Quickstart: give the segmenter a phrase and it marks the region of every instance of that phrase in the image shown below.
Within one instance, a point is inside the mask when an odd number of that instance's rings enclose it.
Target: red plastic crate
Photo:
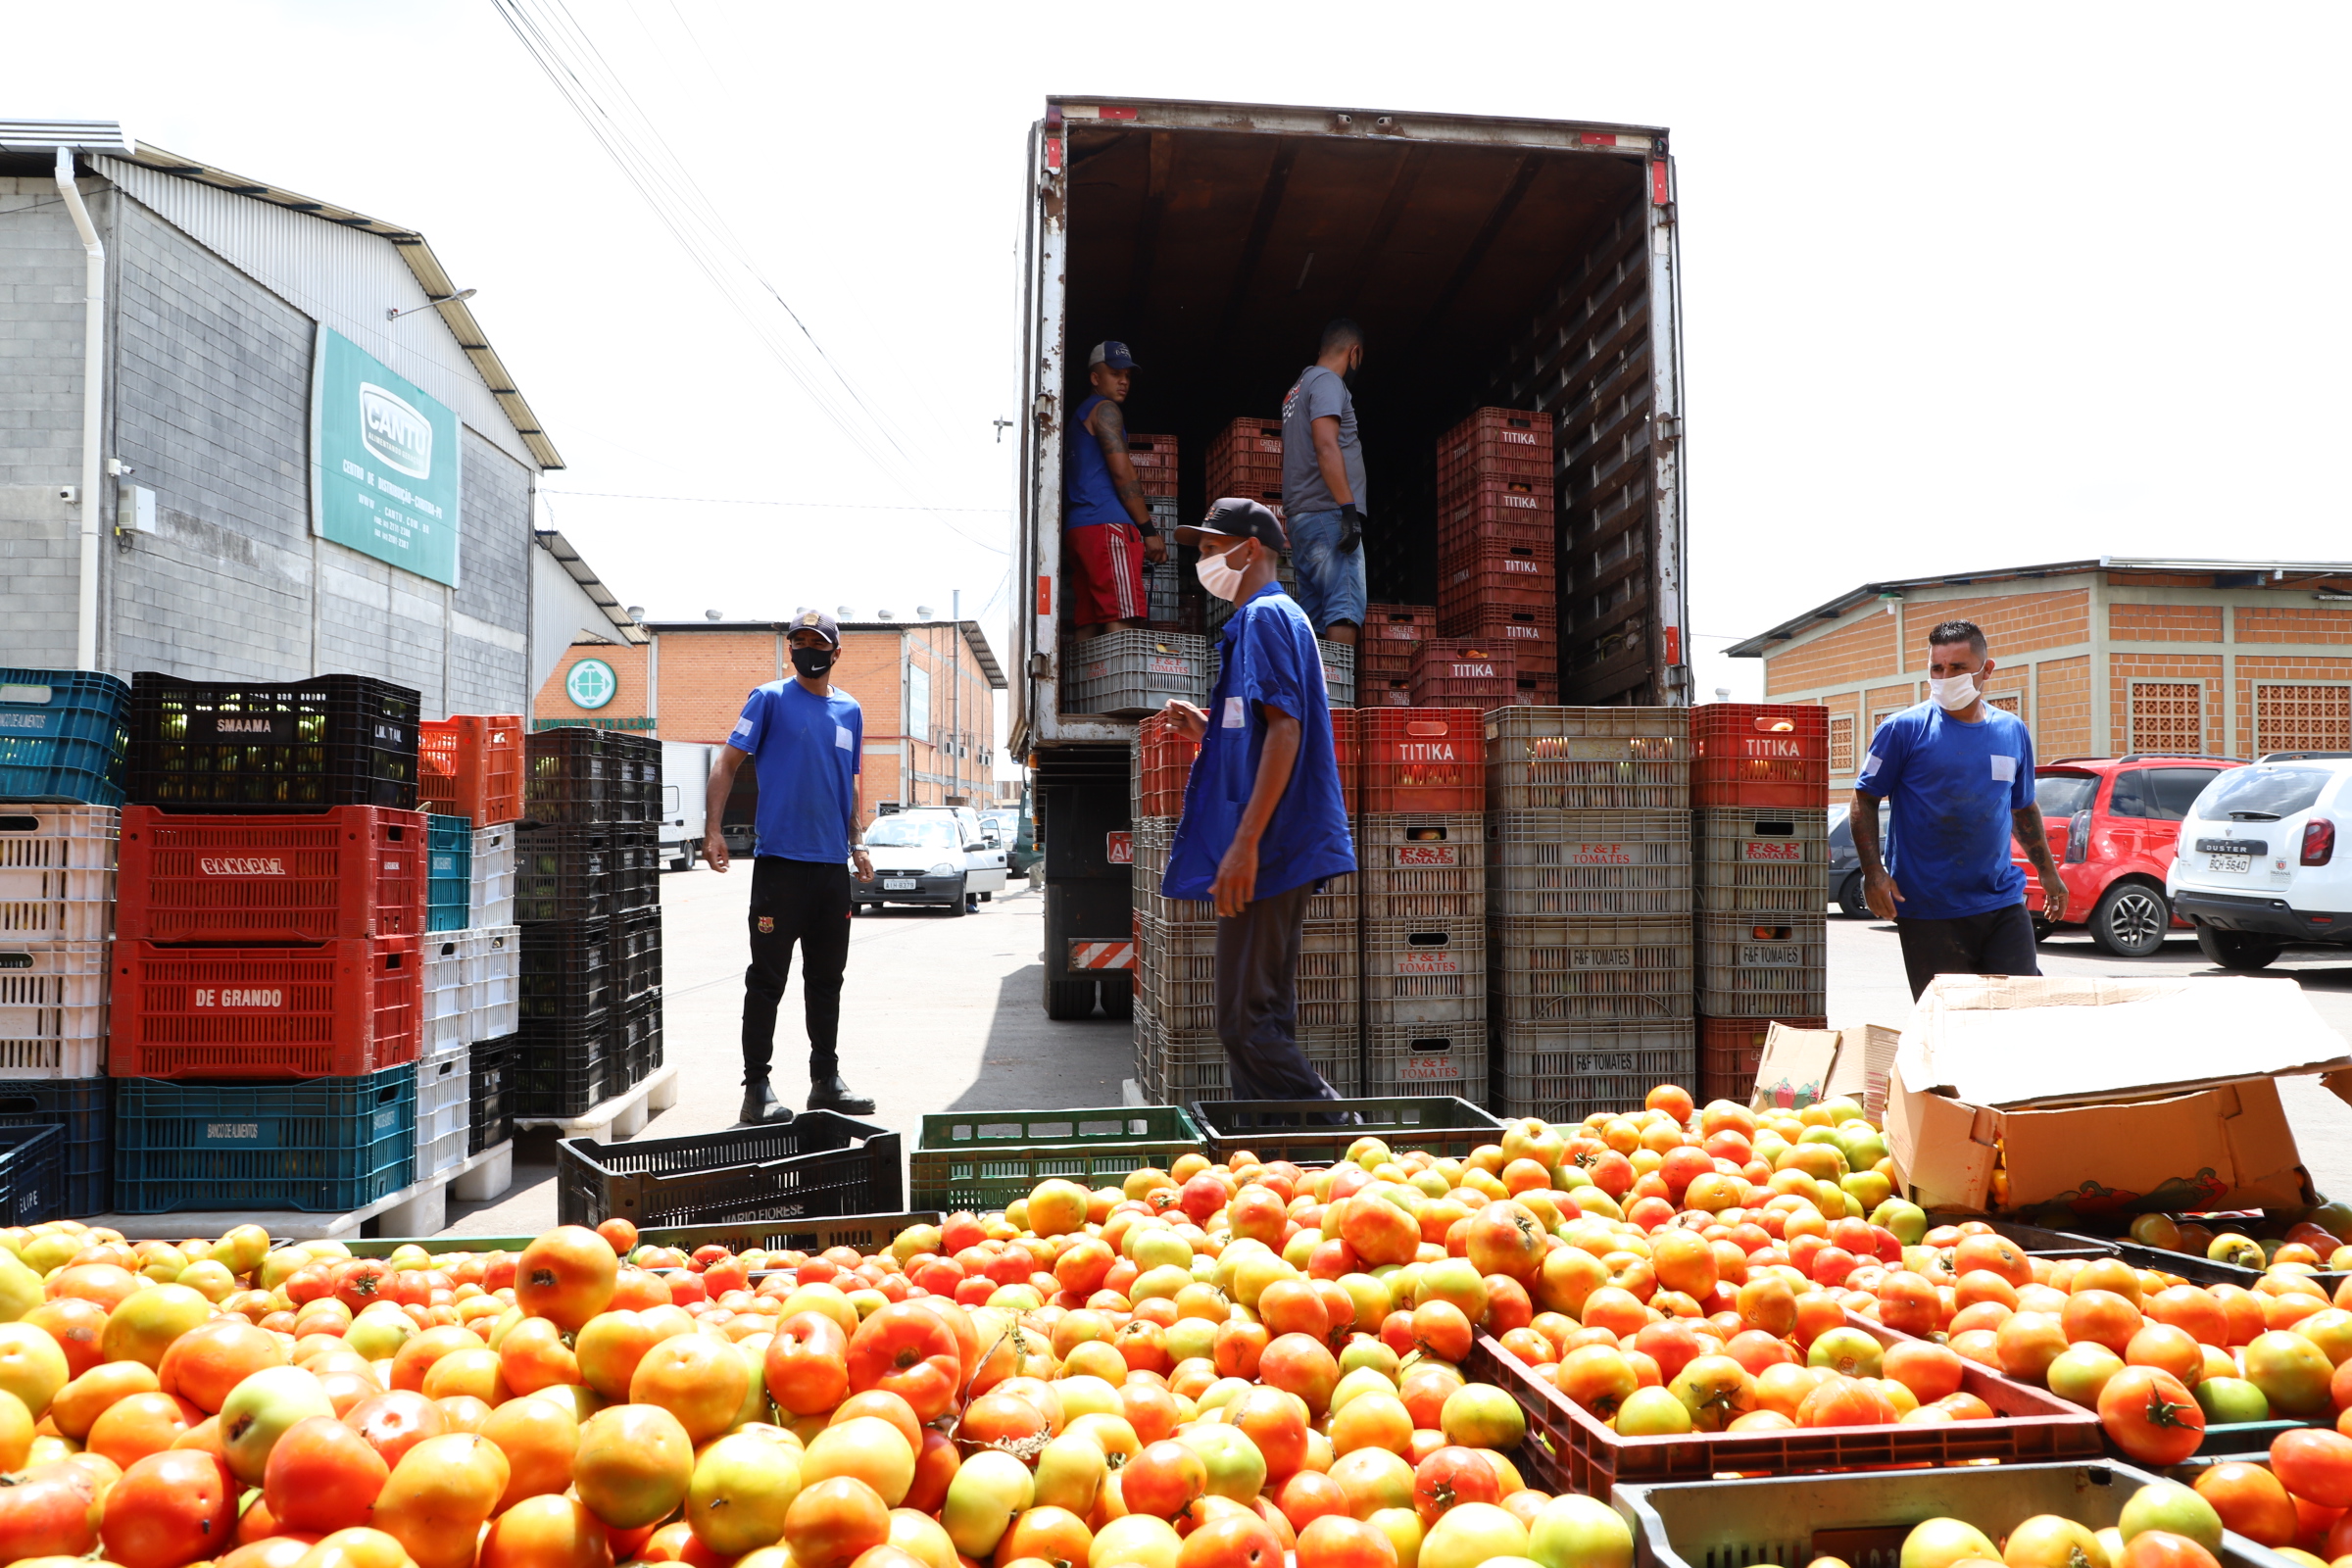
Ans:
[[[1700,705],[1692,710],[1693,760],[1691,786],[1693,807],[1751,807],[1825,808],[1828,804],[1828,710],[1820,706],[1727,704]]]
[[[1474,707],[1403,708],[1358,709],[1359,783],[1360,809],[1365,812],[1472,812],[1485,810],[1483,710]]]
[[[1556,534],[1554,514],[1549,510],[1538,514],[1473,501],[1454,504],[1440,503],[1438,540],[1441,552],[1460,549],[1489,541],[1508,545],[1530,545],[1545,551],[1551,551]]]
[[[1368,678],[1359,673],[1358,686],[1359,708],[1408,708],[1412,706],[1411,682],[1409,672],[1402,675]]]
[[[1702,1018],[1698,1021],[1700,1102],[1723,1099],[1744,1105],[1750,1102],[1767,1033],[1775,1020],[1768,1018]],[[1792,1028],[1827,1029],[1826,1017],[1799,1017],[1777,1020]]]
[[[1355,709],[1331,709],[1330,715],[1332,724],[1335,759],[1342,782],[1346,811],[1351,816],[1356,813],[1359,783],[1359,729]]]
[[[1359,659],[1375,648],[1388,644],[1410,645],[1436,635],[1438,612],[1436,605],[1373,604],[1367,607],[1359,649]]]
[[[241,1079],[361,1076],[416,1059],[418,1053],[422,964],[417,937],[337,940],[316,947],[167,947],[142,940],[115,943],[109,1070],[111,1077]]]
[[[1200,743],[1187,739],[1165,713],[1155,713],[1138,725],[1141,777],[1136,814],[1148,817],[1175,817],[1182,813],[1189,773],[1200,749]]]
[[[525,725],[520,715],[459,715],[418,724],[418,796],[420,808],[440,814],[468,816],[477,829],[521,818],[521,785]]]
[[[1138,434],[1130,432],[1126,438],[1128,455],[1147,499],[1174,499],[1178,493],[1178,475],[1179,442],[1175,436]]]
[[[131,805],[122,809],[116,933],[122,939],[163,942],[271,943],[417,935],[425,925],[428,870],[427,830],[423,812],[351,805],[299,815],[200,815]]]
[[[1556,615],[1558,595],[1553,554],[1548,547],[1483,540],[1440,553],[1439,595],[1442,622],[1492,610],[1532,610]]]
[[[1529,606],[1485,606],[1475,612],[1454,615],[1442,624],[1445,636],[1508,644],[1513,650],[1520,676],[1557,677],[1556,611]]]
[[[1548,487],[1556,484],[1554,462],[1549,452],[1534,457],[1482,445],[1463,444],[1441,448],[1438,470],[1438,482],[1441,495],[1456,492],[1481,480],[1531,482]]]
[[[1554,447],[1552,415],[1542,411],[1481,407],[1446,432],[1439,442],[1442,459],[1464,448],[1491,450],[1504,456],[1550,455]]]
[[[1508,644],[1458,639],[1432,639],[1421,644],[1410,686],[1414,707],[1492,706],[1515,701],[1518,675],[1513,649]]]
[[[1267,418],[1245,416],[1231,421],[1210,438],[1205,459],[1211,466],[1242,465],[1271,466],[1279,471],[1283,451],[1282,421],[1279,417]]]

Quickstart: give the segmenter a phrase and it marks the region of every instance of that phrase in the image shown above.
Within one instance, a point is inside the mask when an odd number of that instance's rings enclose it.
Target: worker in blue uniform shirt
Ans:
[[[1253,1100],[1338,1099],[1337,1091],[1312,1068],[1296,1041],[1296,977],[1307,902],[1325,880],[1356,870],[1315,634],[1300,607],[1281,589],[1275,572],[1285,538],[1280,520],[1257,501],[1221,499],[1202,524],[1175,529],[1179,541],[1199,547],[1198,574],[1206,591],[1237,606],[1221,632],[1222,667],[1207,710],[1174,700],[1165,710],[1201,749],[1192,769],[1160,892],[1169,899],[1213,901],[1217,914],[1214,982],[1218,1033],[1229,1062],[1231,1097]]]

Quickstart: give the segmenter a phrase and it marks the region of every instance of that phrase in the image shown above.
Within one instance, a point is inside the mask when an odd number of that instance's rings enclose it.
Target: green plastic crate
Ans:
[[[913,1208],[978,1212],[1004,1207],[1050,1177],[1066,1177],[1090,1189],[1120,1183],[1131,1171],[1149,1166],[1164,1169],[1186,1152],[1202,1152],[1202,1133],[1187,1112],[1179,1106],[1127,1106],[1051,1110],[952,1112],[924,1116],[918,1146],[909,1158],[908,1201]]]
[[[1483,1144],[1499,1144],[1505,1124],[1470,1102],[1454,1096],[1397,1096],[1308,1102],[1194,1101],[1189,1110],[1203,1131],[1206,1156],[1220,1162],[1232,1152],[1247,1150],[1263,1161],[1285,1159],[1300,1165],[1337,1164],[1359,1137],[1382,1139],[1395,1152],[1418,1151],[1440,1157],[1465,1157]],[[1339,1126],[1310,1124],[1310,1116],[1351,1112],[1358,1121]]]

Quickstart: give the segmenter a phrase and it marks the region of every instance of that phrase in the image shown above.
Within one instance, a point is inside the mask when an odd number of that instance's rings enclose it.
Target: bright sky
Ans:
[[[700,270],[518,44],[493,2],[113,4],[8,8],[8,113],[124,119],[139,139],[421,229],[433,242],[569,465],[547,478],[548,513],[622,598],[658,617],[782,615],[801,604],[946,613],[956,590],[1003,653],[1014,453],[990,422],[1018,412],[1017,255],[1026,130],[1049,91],[1624,121],[1670,127],[1681,178],[1694,642],[1700,692],[1755,693],[1761,666],[1709,654],[1864,579],[2107,554],[2347,559],[2347,316],[2346,9],[2291,5],[1532,5],[773,6],[735,0],[569,0],[567,14],[763,274],[907,454],[879,465],[832,421],[762,342],[791,329],[770,304],[752,327]]]

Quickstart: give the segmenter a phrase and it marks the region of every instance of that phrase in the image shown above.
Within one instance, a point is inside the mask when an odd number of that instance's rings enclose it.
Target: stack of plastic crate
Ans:
[[[1812,1029],[1826,1026],[1826,940],[1829,888],[1827,710],[1817,706],[1715,704],[1691,709],[1693,836],[1697,868],[1698,1003],[1701,1095],[1747,1102],[1767,1029],[1773,1019]]]
[[[1517,681],[1533,705],[1558,703],[1557,604],[1552,421],[1549,414],[1482,407],[1446,434],[1439,443],[1439,627],[1444,636],[1508,644],[1516,650]]]
[[[1354,711],[1357,788],[1353,823],[1357,850],[1364,1030],[1363,1074],[1356,1093],[1368,1096],[1446,1094],[1482,1099],[1488,1076],[1483,825],[1485,787],[1481,710],[1468,708],[1402,709],[1377,706]]]
[[[566,726],[532,733],[526,745],[524,821],[516,833],[515,907],[521,938],[519,1025],[509,1082],[514,1116],[572,1117],[637,1084],[661,1062],[660,921],[656,829],[661,793],[659,741],[631,732]]]
[[[515,919],[515,860],[520,823],[510,820],[474,829],[469,866],[469,933],[483,940],[478,963],[471,967],[474,989],[467,1054],[469,1081],[467,1154],[478,1153],[512,1136],[511,1103],[508,1097],[508,1072],[515,1057],[519,1010],[521,943]]]
[[[1210,441],[1204,464],[1205,499],[1208,506],[1227,498],[1256,499],[1279,517],[1283,515],[1282,493],[1283,436],[1281,418],[1240,417],[1229,422]]]
[[[27,1167],[18,1224],[103,1212],[111,1206],[111,1094],[104,1063],[110,941],[113,936],[127,688],[117,678],[89,671],[0,668],[0,1128],[57,1127],[63,1144],[61,1181],[33,1183]],[[38,1157],[23,1139],[0,1141],[0,1180],[15,1190],[18,1161]]]
[[[418,1165],[418,1061],[427,1031],[425,981],[431,849],[426,815],[416,809],[418,694],[370,678],[338,674],[280,684],[195,683],[141,672],[132,681],[128,805],[122,813],[108,1063],[115,1085],[115,1208],[127,1214],[233,1207],[349,1211],[411,1185]],[[447,1116],[464,1117],[464,1085],[443,1093]],[[464,984],[454,967],[452,994],[436,1000],[462,1007]]]
[[[426,1041],[418,1063],[417,1176],[438,1175],[507,1135],[476,1144],[475,1134],[489,1130],[479,1113],[485,1101],[497,1103],[499,1083],[480,1083],[483,1067],[496,1068],[510,1058],[516,1020],[521,944],[514,913],[514,856],[522,808],[526,731],[519,715],[462,714],[420,725],[419,797],[428,811],[429,867],[425,984]]]
[[[1356,707],[1412,706],[1411,685],[1421,644],[1437,635],[1437,606],[1375,604],[1369,606],[1357,650]]]
[[[1166,561],[1144,564],[1150,629],[1161,632],[1182,632],[1182,581],[1172,532],[1178,523],[1179,441],[1173,436],[1130,433],[1127,437],[1128,454],[1155,528],[1170,547]]]
[[[1520,707],[1490,712],[1485,719],[1490,1010],[1493,1019],[1492,1108],[1499,1115],[1575,1122],[1595,1111],[1639,1109],[1648,1090],[1663,1082],[1695,1088],[1688,710],[1679,709]]]

